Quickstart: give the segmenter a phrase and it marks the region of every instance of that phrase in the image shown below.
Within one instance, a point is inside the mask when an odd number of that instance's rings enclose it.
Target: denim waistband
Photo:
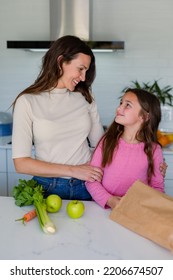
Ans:
[[[85,185],[85,181],[74,178],[66,179],[67,178],[53,177],[48,177],[50,178],[35,176],[32,178],[38,182],[38,184],[42,185],[44,191],[44,195],[45,197],[49,195],[50,194],[55,194],[59,195],[62,199],[76,199],[87,200],[91,200],[91,197],[87,190]]]
[[[40,181],[44,183],[45,182],[54,184],[52,183],[56,183],[60,181],[65,183],[66,182],[82,181],[84,180],[77,179],[72,177],[67,178],[61,177],[45,177],[35,176],[31,179],[33,179],[39,182]]]

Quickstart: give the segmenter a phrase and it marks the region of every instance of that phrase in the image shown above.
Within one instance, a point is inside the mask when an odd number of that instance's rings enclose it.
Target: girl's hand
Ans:
[[[107,203],[107,207],[108,205],[112,210],[114,208],[119,204],[121,197],[117,196],[112,196],[108,199]]]
[[[72,166],[72,177],[77,178],[81,180],[88,181],[88,182],[92,182],[96,181],[100,182],[102,181],[103,173],[102,169],[97,167],[92,166],[88,164],[82,164],[84,165]]]
[[[160,171],[163,176],[164,177],[165,177],[167,168],[168,166],[165,161],[164,162],[160,164]]]

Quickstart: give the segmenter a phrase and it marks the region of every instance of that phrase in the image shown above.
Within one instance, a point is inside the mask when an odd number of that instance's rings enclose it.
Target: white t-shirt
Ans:
[[[66,89],[59,89],[55,88],[50,92],[44,92],[40,94],[25,94],[18,98],[15,106],[13,118],[12,151],[12,158],[31,157],[32,153],[32,145],[34,142],[35,152],[35,158],[44,161],[52,163],[56,163],[76,165],[85,163],[91,159],[91,150],[88,145],[87,136],[91,146],[94,148],[103,134],[103,130],[95,101],[90,104],[87,102],[80,92],[71,92]]]

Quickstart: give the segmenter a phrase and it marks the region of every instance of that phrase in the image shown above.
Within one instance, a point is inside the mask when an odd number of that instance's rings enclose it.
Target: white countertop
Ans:
[[[40,228],[37,218],[24,225],[20,222],[15,222],[15,219],[22,217],[28,211],[34,207],[30,206],[26,207],[21,207],[16,206],[12,197],[0,197],[0,220],[1,224],[0,237],[0,259],[3,260],[63,260],[173,260],[173,253],[123,227],[109,219],[110,209],[105,210],[98,206],[95,202],[91,201],[84,202],[85,206],[85,215],[78,219],[72,219],[67,216],[66,211],[66,207],[67,201],[64,201],[60,212],[53,214],[49,214],[57,228],[57,232],[52,235],[45,234]]]

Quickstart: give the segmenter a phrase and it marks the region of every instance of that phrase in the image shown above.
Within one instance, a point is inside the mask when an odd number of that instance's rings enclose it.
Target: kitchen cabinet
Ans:
[[[6,158],[6,150],[4,149],[0,149],[0,196],[6,196],[7,194],[7,173]]]
[[[0,196],[11,196],[13,187],[18,184],[19,179],[24,179],[28,180],[32,178],[32,176],[23,174],[20,174],[16,173],[13,162],[12,158],[12,154],[11,145],[3,145],[5,146],[0,146]]]
[[[165,190],[166,194],[171,195],[169,196],[173,196],[173,151],[165,150],[163,154],[164,156],[164,158],[168,166],[166,173],[165,180]]]
[[[0,196],[7,196],[7,190],[6,185],[7,187],[7,182],[6,173],[1,173],[0,171]]]
[[[18,180],[20,179],[24,179],[28,180],[32,178],[32,176],[28,175],[20,174],[16,173],[13,162],[12,158],[12,154],[11,145],[6,145],[4,146],[0,146],[0,195],[3,196],[11,196],[13,187],[18,184]],[[165,150],[167,149],[163,150],[163,154],[166,162],[168,166],[166,173],[165,180],[165,191],[167,195],[173,196],[173,174],[172,169],[173,171],[173,150]],[[33,158],[34,156],[34,148],[33,150]]]

